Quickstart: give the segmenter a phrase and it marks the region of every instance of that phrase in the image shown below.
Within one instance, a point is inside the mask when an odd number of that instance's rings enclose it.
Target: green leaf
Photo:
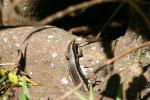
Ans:
[[[0,85],[7,79],[7,75],[4,75],[0,80]]]
[[[29,100],[25,94],[22,94],[19,98],[19,100]]]
[[[89,84],[90,91],[89,94],[89,100],[94,100],[94,95],[93,91],[92,84]]]
[[[121,100],[122,99],[123,87],[123,82],[121,80],[120,84],[117,95],[116,100]]]
[[[23,87],[22,85],[23,89],[23,94],[25,94],[29,100],[29,97],[30,99],[28,88],[25,76],[22,77]]]
[[[83,95],[82,96],[80,92],[76,91],[73,93],[81,100],[86,100],[86,99]],[[68,88],[71,90],[74,90],[70,88]]]
[[[82,95],[80,95],[82,94],[77,91],[75,91],[74,94],[81,100],[86,100],[86,98]]]

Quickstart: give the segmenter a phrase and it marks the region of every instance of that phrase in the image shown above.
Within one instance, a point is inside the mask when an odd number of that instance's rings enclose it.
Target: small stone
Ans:
[[[57,53],[55,52],[53,52],[52,55],[52,57],[55,57],[53,58],[57,57]]]
[[[61,81],[61,84],[66,85],[68,84],[68,80],[65,78],[63,78],[59,81]]]
[[[97,49],[95,48],[97,47],[93,46],[92,45],[91,50],[95,50],[94,51]]]
[[[8,38],[6,37],[2,40],[6,42],[8,41]]]
[[[49,35],[48,38],[49,39],[53,39],[55,37],[53,35]]]

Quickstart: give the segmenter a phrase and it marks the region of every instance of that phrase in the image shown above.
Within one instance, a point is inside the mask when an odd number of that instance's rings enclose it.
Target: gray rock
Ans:
[[[79,42],[83,42],[83,39],[82,39],[71,34],[61,29],[57,28],[53,26],[39,26],[35,27],[25,26],[24,27],[10,28],[4,29],[0,31],[0,56],[2,56],[1,64],[2,63],[15,63],[17,58],[16,56],[17,54],[17,50],[20,49],[24,52],[25,50],[26,45],[27,45],[26,54],[26,64],[25,68],[27,73],[31,78],[34,81],[40,84],[42,86],[33,86],[29,88],[30,96],[31,96],[31,100],[36,100],[42,98],[42,100],[47,100],[49,96],[50,100],[54,100],[59,97],[63,95],[65,92],[69,91],[68,87],[73,88],[75,87],[69,75],[68,68],[68,63],[65,58],[65,53],[67,49],[68,44],[72,39],[76,39],[78,43]],[[81,67],[85,66],[89,66],[93,67],[96,64],[100,62],[100,60],[105,58],[105,55],[100,54],[100,46],[97,42],[93,44],[83,47],[83,53],[84,57],[80,59],[81,63]],[[17,98],[22,92],[20,88],[17,88],[15,93],[16,97]],[[72,96],[67,97],[67,99],[75,100],[78,98],[74,95]],[[92,69],[89,68],[82,71],[86,71],[83,73],[87,74],[85,72],[91,72]]]

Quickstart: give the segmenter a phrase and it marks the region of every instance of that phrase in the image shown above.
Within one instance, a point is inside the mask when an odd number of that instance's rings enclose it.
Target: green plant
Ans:
[[[117,95],[116,100],[122,100],[123,88],[123,82],[121,80],[120,83]]]
[[[94,100],[94,93],[93,89],[92,84],[89,84],[89,100]],[[79,91],[75,91],[74,94],[81,100],[87,100],[85,96],[82,95]]]
[[[24,75],[22,78],[23,85],[22,83],[23,94],[19,97],[19,100],[29,100],[30,98],[28,89],[28,85],[26,79],[26,77]]]

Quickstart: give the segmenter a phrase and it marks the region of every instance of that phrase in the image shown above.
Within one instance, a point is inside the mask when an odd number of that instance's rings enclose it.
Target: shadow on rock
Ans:
[[[103,100],[104,95],[105,96],[111,98],[115,99],[117,95],[120,84],[120,80],[121,82],[119,74],[113,74],[115,75],[111,76],[107,83],[106,88],[101,94],[103,95],[103,97],[99,100]]]
[[[140,94],[142,91],[142,90],[146,89],[146,86],[148,82],[147,81],[143,75],[138,76],[140,77],[134,77],[132,82],[130,84],[129,82],[129,87],[126,91],[126,100],[138,100],[136,99],[143,100],[148,100],[146,99],[142,99],[144,98],[148,98],[148,94],[150,97],[150,93],[146,94],[143,94],[145,95],[141,97]]]

